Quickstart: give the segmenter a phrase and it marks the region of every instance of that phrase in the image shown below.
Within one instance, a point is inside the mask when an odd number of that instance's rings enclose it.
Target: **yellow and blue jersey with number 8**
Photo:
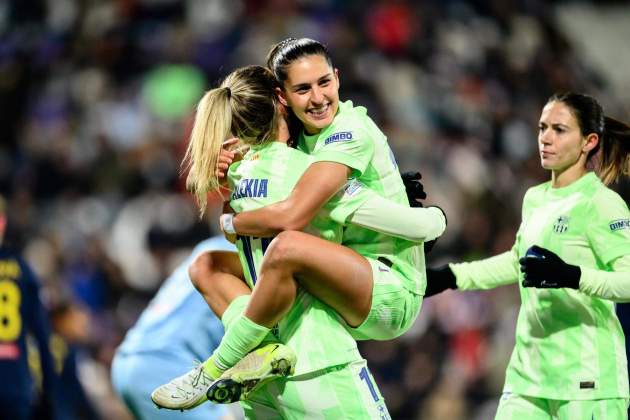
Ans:
[[[0,390],[5,395],[11,395],[17,398],[28,398],[33,392],[33,379],[28,365],[27,335],[32,334],[37,341],[41,367],[44,381],[44,391],[49,392],[52,385],[52,379],[54,375],[52,360],[48,346],[49,340],[49,327],[44,309],[39,298],[39,286],[33,274],[29,268],[19,256],[5,248],[0,248],[0,375],[3,385]]]

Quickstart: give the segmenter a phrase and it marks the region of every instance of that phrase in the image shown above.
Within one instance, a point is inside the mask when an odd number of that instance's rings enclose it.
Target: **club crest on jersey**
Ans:
[[[569,218],[570,217],[562,215],[564,216],[559,216],[555,221],[553,225],[553,231],[556,233],[563,233],[567,231],[568,229]]]
[[[352,132],[338,132],[340,133],[335,133],[326,138],[324,142],[324,146],[329,144],[338,142],[349,141],[353,139],[353,137]]]
[[[267,197],[268,183],[268,179],[243,179],[238,182],[235,188],[231,198],[236,199],[247,197]]]
[[[613,221],[609,225],[611,231],[613,231],[630,228],[630,219],[621,219]]]

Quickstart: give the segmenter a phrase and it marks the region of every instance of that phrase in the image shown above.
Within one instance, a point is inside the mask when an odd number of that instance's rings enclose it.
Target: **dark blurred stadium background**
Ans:
[[[571,89],[597,96],[610,116],[630,120],[630,7],[626,1],[581,1],[549,2],[538,0],[453,1],[227,0],[8,0],[0,3],[0,192],[9,199],[10,241],[22,251],[42,279],[48,305],[71,301],[85,309],[90,321],[78,336],[80,378],[102,417],[121,419],[126,415],[111,393],[108,373],[113,351],[167,274],[197,241],[211,234],[215,223],[197,220],[197,211],[178,174],[194,103],[223,76],[241,64],[261,64],[270,45],[288,36],[315,38],[329,45],[341,74],[341,97],[363,105],[388,136],[402,170],[421,170],[430,202],[442,205],[449,217],[448,231],[428,259],[430,265],[488,256],[510,248],[519,223],[521,199],[526,188],[548,178],[540,168],[536,150],[536,125],[541,107],[552,92]],[[401,339],[383,343],[371,342],[361,344],[395,419],[490,419],[494,415],[512,345],[519,298],[515,286],[482,293],[450,292],[426,301],[416,326]],[[615,186],[627,199],[630,195],[627,183]]]

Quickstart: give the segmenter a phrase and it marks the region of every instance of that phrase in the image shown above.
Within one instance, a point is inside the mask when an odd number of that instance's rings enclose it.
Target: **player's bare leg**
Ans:
[[[367,260],[351,249],[302,232],[286,231],[279,234],[271,243],[265,255],[257,283],[244,315],[256,323],[269,327],[275,325],[290,308],[296,297],[298,284],[311,294],[335,309],[349,325],[355,327],[361,324],[368,315],[371,305],[373,282],[372,269]]]
[[[223,380],[212,391],[212,397],[215,402],[229,403],[245,397],[265,383],[280,376],[287,376],[293,372],[296,362],[295,353],[287,347],[272,340],[266,339],[275,343],[264,345],[248,354],[231,369],[222,376]],[[243,273],[237,254],[229,252],[214,251],[200,254],[189,268],[189,274],[193,283],[216,315],[222,318],[228,306],[239,296],[248,295],[252,292],[242,279]],[[151,398],[158,407],[180,410],[192,409],[207,400],[206,394],[217,378],[223,374],[213,363],[206,362],[197,366],[185,374],[153,390]]]
[[[208,374],[210,378],[217,378],[208,388],[207,397],[214,402],[225,403],[242,399],[269,380],[290,374],[293,370],[296,361],[294,352],[281,344],[269,344],[256,350],[270,330],[287,312],[295,300],[299,284],[315,296],[335,309],[350,326],[358,326],[364,321],[370,311],[373,284],[372,269],[367,260],[352,250],[301,232],[283,232],[274,239],[267,250],[256,285],[244,314],[226,333],[221,344],[210,359],[198,370],[200,375]],[[205,400],[198,390],[191,388],[193,397],[187,398],[185,407],[180,404],[168,408],[191,408]]]
[[[264,334],[283,317],[294,303],[299,285],[335,309],[352,326],[359,326],[368,315],[371,305],[373,279],[371,266],[366,259],[349,249],[301,232],[283,232],[273,240],[266,252],[254,290],[244,314],[226,334],[221,344],[206,364],[211,368],[222,365],[229,368],[211,386],[207,393],[208,399],[217,403],[232,402],[243,398],[266,382],[280,376],[285,376],[291,372],[291,365],[295,363],[295,357],[288,348],[272,344],[253,351],[260,343]],[[238,361],[237,366],[229,367]]]
[[[208,305],[218,318],[222,318],[224,312],[231,302],[239,296],[252,293],[250,289],[242,279],[244,278],[240,261],[237,253],[231,252],[213,251],[201,253],[193,262],[189,268],[189,275],[194,286],[204,298]]]

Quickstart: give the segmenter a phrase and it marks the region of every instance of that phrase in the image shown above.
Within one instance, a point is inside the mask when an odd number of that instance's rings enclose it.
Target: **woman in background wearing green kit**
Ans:
[[[487,259],[468,263],[453,263],[437,269],[428,269],[427,297],[449,288],[468,290],[489,289],[502,285],[520,282],[521,305],[516,328],[516,344],[506,372],[506,380],[496,416],[500,420],[520,419],[539,420],[626,419],[629,394],[627,364],[623,333],[615,312],[615,302],[630,301],[630,213],[624,200],[605,185],[629,173],[630,126],[605,116],[599,103],[590,96],[574,93],[552,95],[544,107],[539,121],[538,142],[542,168],[551,170],[551,180],[528,190],[523,200],[522,221],[512,250]]]

